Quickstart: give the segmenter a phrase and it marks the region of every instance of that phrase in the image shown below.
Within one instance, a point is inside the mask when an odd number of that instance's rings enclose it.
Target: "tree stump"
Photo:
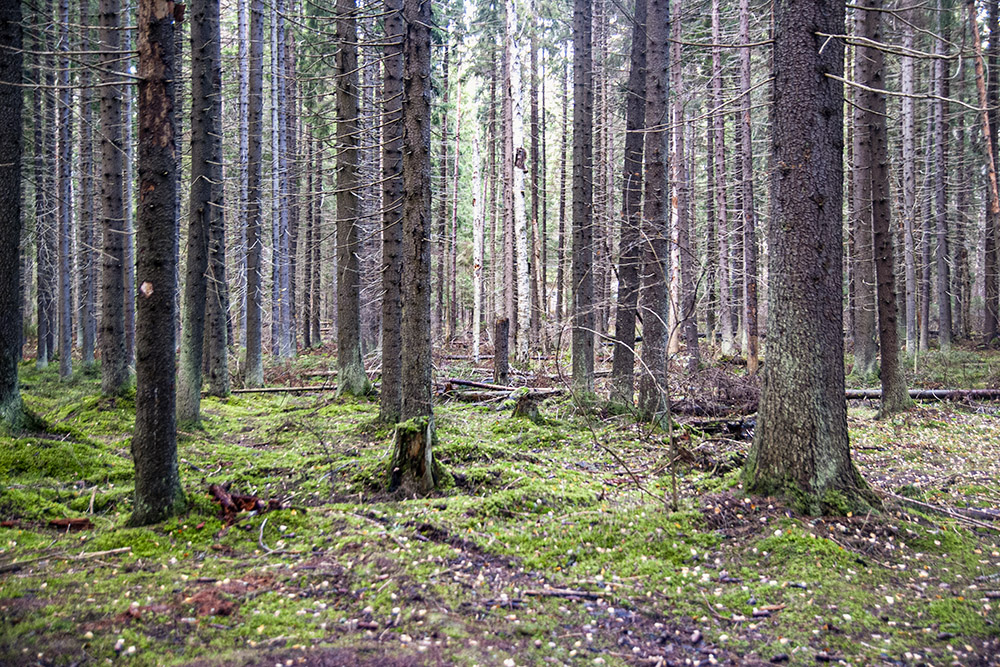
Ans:
[[[525,418],[536,423],[540,421],[539,404],[543,397],[542,395],[532,392],[526,388],[521,388],[512,393],[511,398],[516,401],[513,409],[512,418]]]
[[[498,318],[495,323],[494,352],[494,382],[499,385],[507,385],[509,376],[509,320],[506,318]]]
[[[389,492],[398,492],[405,496],[424,496],[431,492],[436,486],[432,448],[435,437],[435,431],[433,417],[417,417],[396,425],[394,433],[392,462],[389,471]]]

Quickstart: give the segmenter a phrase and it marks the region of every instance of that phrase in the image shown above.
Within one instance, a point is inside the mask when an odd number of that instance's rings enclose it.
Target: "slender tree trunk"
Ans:
[[[530,244],[532,256],[531,261],[532,272],[531,289],[531,318],[530,327],[532,344],[536,345],[540,338],[540,328],[544,305],[542,293],[541,252],[542,239],[539,227],[540,197],[539,166],[540,168],[539,101],[538,43],[536,30],[532,30],[530,35],[529,78],[529,89],[530,103],[529,110],[530,144],[529,153],[530,173],[532,244]],[[533,1],[529,6],[529,10],[533,15],[536,9]]]
[[[402,225],[402,204],[404,192],[403,171],[403,153],[404,39],[403,0],[385,0],[385,29],[382,140],[383,219],[382,224],[382,285],[383,289],[382,314],[382,379],[380,399],[380,419],[387,423],[396,423],[402,415],[402,356],[401,319],[402,255],[403,230]]]
[[[451,228],[448,237],[448,272],[449,296],[448,319],[446,329],[448,340],[452,339],[456,334],[456,324],[458,316],[457,263],[459,187],[459,176],[462,118],[462,89],[460,85],[456,93],[457,98],[455,130],[454,163],[452,171],[452,199]],[[476,192],[472,192],[475,201]]]
[[[952,342],[951,276],[948,231],[948,209],[946,189],[948,128],[946,119],[947,111],[945,99],[949,93],[948,86],[949,69],[948,62],[944,57],[947,51],[948,25],[944,3],[938,0],[938,35],[935,41],[936,52],[939,56],[934,62],[935,99],[933,103],[934,135],[934,183],[936,246],[935,260],[937,276],[938,324],[938,341],[941,350],[949,350]]]
[[[867,62],[866,78],[858,82],[868,88],[858,92],[856,102],[865,112],[864,129],[868,134],[867,146],[870,153],[865,159],[869,167],[871,203],[871,219],[877,292],[878,334],[881,353],[880,375],[882,390],[880,416],[884,418],[912,406],[899,360],[898,323],[890,205],[888,140],[886,122],[886,101],[885,90],[885,58],[881,49],[861,44],[855,46],[857,57]],[[883,40],[881,6],[880,0],[862,0],[862,8],[858,9],[857,36],[878,44]],[[859,124],[855,131],[863,130]]]
[[[733,308],[731,296],[732,274],[731,243],[731,232],[728,221],[727,186],[725,154],[725,119],[726,115],[721,107],[723,99],[721,47],[721,28],[719,0],[712,0],[712,25],[713,45],[712,54],[711,105],[713,117],[713,160],[715,207],[718,224],[719,280],[719,325],[722,333],[721,352],[727,356],[735,354],[736,346],[734,335]]]
[[[612,373],[613,381],[613,398],[632,404],[634,392],[635,326],[639,289],[639,268],[640,250],[643,147],[645,120],[646,36],[646,0],[636,0],[634,6],[632,39],[628,81],[625,95],[626,111],[626,129],[623,173],[622,216],[618,272],[619,281],[615,328],[615,344]]]
[[[852,90],[853,110],[851,216],[853,235],[853,333],[854,361],[853,374],[863,380],[875,377],[877,372],[877,344],[874,251],[872,233],[872,167],[871,127],[874,120],[868,105],[871,101],[865,90]],[[866,48],[854,46],[854,79],[860,83],[874,80],[873,63]],[[866,13],[858,11],[856,14],[854,32],[857,36],[863,33]]]
[[[220,60],[212,53],[219,48],[217,0],[193,0],[191,7],[191,175],[182,332],[177,388],[177,418],[180,423],[198,423],[200,419],[200,401],[206,320],[206,302],[209,297],[208,280],[210,229],[218,224],[215,219],[221,216],[220,200],[221,176],[215,165],[221,166],[221,110],[215,107],[221,103],[221,86],[217,87],[215,73]]]
[[[688,124],[685,118],[682,67],[681,1],[677,0],[671,27],[673,38],[671,45],[673,98],[675,125],[673,129],[674,141],[674,188],[676,195],[676,229],[675,233],[677,252],[679,260],[680,324],[681,334],[686,347],[688,371],[692,373],[696,372],[700,363],[700,354],[696,313],[697,289],[695,281],[695,269],[698,261],[691,240],[691,187],[685,147],[685,134]]]
[[[174,114],[174,4],[166,0],[140,0],[138,25],[139,59],[139,200],[137,230],[139,299],[137,317],[136,362],[137,383],[135,432],[131,448],[136,477],[134,511],[129,521],[133,526],[158,522],[184,508],[184,498],[179,479],[176,447],[174,306],[176,241],[174,230],[176,169],[175,140],[172,118]]]
[[[527,155],[524,146],[523,92],[521,78],[521,48],[514,35],[520,24],[517,15],[516,4],[513,0],[507,0],[506,25],[506,37],[508,45],[508,94],[511,113],[511,144],[513,160],[510,185],[512,192],[512,227],[516,266],[516,326],[514,334],[516,360],[523,364],[528,361],[530,354],[531,303],[530,284],[531,271],[528,246],[529,238],[525,206],[524,185]]]
[[[706,192],[704,197],[706,213],[705,248],[706,282],[705,291],[706,325],[710,349],[715,353],[718,334],[718,313],[720,306],[717,289],[717,284],[720,268],[719,262],[718,241],[720,231],[716,214],[716,190],[714,151],[715,136],[714,129],[714,119],[709,114],[706,125]]]
[[[246,229],[247,247],[247,310],[245,384],[250,387],[263,385],[262,325],[263,319],[262,232],[262,203],[261,198],[263,125],[263,83],[264,9],[262,0],[250,0],[248,110],[247,120],[248,138]]]
[[[639,383],[639,412],[645,419],[661,420],[667,407],[666,347],[667,343],[667,297],[666,274],[668,228],[667,219],[669,189],[666,168],[669,136],[668,127],[669,71],[668,53],[670,10],[668,0],[649,0],[647,18],[647,65],[645,118],[646,122],[645,145],[642,268],[642,291],[640,297],[640,309],[642,325],[642,370]]]
[[[488,114],[487,156],[488,166],[488,195],[487,210],[489,218],[489,242],[490,265],[487,271],[486,306],[486,326],[488,334],[492,331],[499,309],[497,294],[500,282],[501,262],[500,255],[497,251],[497,161],[496,157],[497,135],[497,67],[490,70],[490,100]],[[495,44],[490,43],[490,53],[495,56],[496,52]]]
[[[337,162],[337,285],[338,395],[361,395],[367,393],[370,387],[362,360],[360,341],[360,280],[358,223],[358,75],[356,13],[356,0],[337,0],[337,32],[340,46],[337,52],[337,107],[338,111],[337,134],[338,149]]]
[[[315,181],[321,179],[315,179],[314,146],[315,142],[310,132],[306,137],[306,144],[305,148],[306,156],[306,214],[305,218],[306,248],[304,256],[302,313],[303,329],[303,347],[308,350],[314,345],[311,325],[312,319],[312,301],[313,287],[312,283],[313,269],[313,254],[312,250],[315,233],[315,207],[314,203],[316,186]]]
[[[473,358],[475,363],[479,363],[482,320],[484,241],[484,195],[481,176],[480,161],[480,147],[478,135],[474,141],[472,190],[473,200],[473,324],[472,328]]]
[[[240,296],[240,315],[239,338],[234,342],[238,345],[246,345],[248,293],[247,272],[247,218],[249,206],[248,192],[249,186],[248,164],[249,160],[249,84],[250,77],[249,54],[250,29],[249,24],[250,0],[237,0],[238,12],[238,100],[239,122],[238,138],[239,146],[239,170],[240,176],[239,199],[237,211],[240,239],[238,262],[238,292]]]
[[[564,317],[565,290],[566,240],[567,165],[568,139],[568,112],[569,108],[568,85],[570,71],[567,45],[564,51],[564,61],[567,71],[562,78],[562,119],[560,136],[559,167],[559,199],[556,260],[556,296],[555,317],[557,322],[561,325]]]
[[[901,102],[902,147],[902,205],[904,236],[905,323],[906,327],[906,351],[910,356],[916,352],[917,337],[916,284],[916,268],[914,234],[914,228],[917,210],[916,197],[916,158],[914,92],[914,57],[904,56],[901,60],[901,87],[903,95]],[[902,49],[913,51],[915,42],[914,31],[915,10],[911,9],[903,16],[902,27]]]
[[[925,155],[924,172],[924,195],[922,222],[921,270],[920,291],[919,350],[925,353],[929,348],[930,315],[932,272],[932,257],[933,217],[932,198],[929,194],[932,182],[933,166],[933,123],[927,122],[926,127],[924,151]]]
[[[983,336],[988,345],[992,343],[1000,333],[998,329],[998,308],[1000,304],[1000,285],[997,281],[998,261],[996,238],[996,229],[1000,214],[1000,196],[998,192],[996,162],[996,139],[993,132],[995,128],[995,110],[991,105],[996,94],[996,77],[991,77],[990,84],[991,89],[987,89],[985,81],[983,55],[975,3],[968,3],[969,19],[975,53],[975,71],[979,105],[983,110],[981,114],[982,127],[988,168],[987,190],[989,203],[985,217],[984,270],[984,319]],[[998,48],[994,38],[1000,31],[997,25],[998,6],[996,0],[990,0],[988,17],[991,33],[991,68]]]
[[[93,112],[92,74],[89,68],[83,68],[80,73],[79,111],[79,160],[80,170],[77,226],[79,245],[79,329],[82,334],[81,347],[82,363],[87,367],[94,366],[97,329],[97,292],[96,288],[97,274],[96,230],[94,196]],[[93,21],[91,0],[82,0],[80,8],[80,22],[82,26],[80,30],[80,49],[85,52],[92,51],[91,28]]]
[[[134,120],[134,97],[136,92],[132,86],[128,86],[125,92],[124,99],[122,131],[122,141],[124,145],[124,183],[123,194],[124,228],[125,232],[123,256],[124,270],[124,318],[125,362],[127,366],[132,367],[135,361],[136,309],[136,277],[134,185],[135,179]],[[125,15],[131,21],[135,16],[131,0],[126,0]],[[128,48],[134,48],[134,38],[130,36],[124,41]],[[134,67],[134,59],[130,57],[127,62]]]
[[[573,202],[572,221],[573,235],[572,258],[573,299],[572,316],[573,320],[572,339],[572,378],[574,391],[586,394],[594,393],[594,337],[593,210],[593,163],[592,156],[593,102],[591,0],[574,0],[573,25],[574,58],[573,65],[574,102],[573,107]],[[666,0],[653,0],[660,3]]]
[[[447,39],[451,31],[446,29],[442,67],[441,92],[442,96],[441,117],[441,131],[438,166],[440,188],[439,188],[435,251],[437,257],[436,274],[436,306],[433,323],[438,338],[443,335],[445,315],[445,267],[447,254],[446,249],[446,225],[448,206],[447,170],[448,156],[448,130],[450,51]]]
[[[17,432],[23,424],[24,414],[22,399],[19,392],[18,367],[21,358],[22,324],[20,266],[19,257],[21,233],[21,168],[23,156],[22,115],[23,104],[22,79],[23,58],[22,47],[21,0],[0,0],[0,116],[4,121],[0,126],[0,229],[4,230],[0,243],[0,429]]]
[[[754,190],[751,110],[751,47],[747,46],[740,50],[740,89],[741,93],[740,128],[741,191],[743,242],[743,296],[744,326],[747,344],[747,370],[749,374],[756,374],[759,363],[756,218]],[[749,0],[740,0],[740,26],[739,41],[744,44],[750,44],[749,23],[750,11]]]
[[[101,354],[102,392],[106,395],[119,395],[130,382],[125,340],[125,290],[134,288],[125,284],[124,257],[123,147],[122,132],[123,122],[121,104],[122,91],[108,84],[118,79],[115,64],[119,56],[112,52],[121,50],[120,9],[119,0],[100,0],[100,41],[106,52],[100,56],[102,82],[106,84],[100,88],[101,106],[100,139],[102,162],[101,195],[103,224],[101,323],[100,342]]]
[[[68,380],[72,375],[72,350],[73,314],[71,289],[72,279],[70,267],[73,211],[72,206],[72,125],[70,117],[72,103],[71,76],[69,57],[69,0],[59,0],[59,32],[58,49],[62,54],[60,58],[58,103],[58,208],[59,224],[58,228],[59,250],[58,270],[59,290],[59,378]]]
[[[322,146],[317,139],[315,149],[315,162],[311,173],[316,175],[316,190],[313,194],[313,221],[313,237],[310,245],[312,276],[312,290],[308,298],[312,304],[311,313],[312,317],[309,325],[311,329],[311,337],[315,345],[320,346],[322,342],[320,322],[321,296],[321,263],[323,204],[324,198],[322,184],[323,162],[323,151]]]

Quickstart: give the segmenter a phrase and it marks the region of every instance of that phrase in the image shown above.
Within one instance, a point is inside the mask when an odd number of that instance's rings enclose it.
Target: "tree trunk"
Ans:
[[[811,513],[834,512],[842,514],[875,501],[850,460],[844,378],[841,293],[842,285],[843,87],[825,74],[843,75],[843,43],[815,33],[842,34],[844,30],[844,4],[831,0],[779,0],[775,5],[772,124],[772,182],[775,211],[768,224],[769,270],[768,347],[756,434],[743,474],[745,487],[751,494],[784,496],[800,511]]]
[[[516,360],[523,364],[528,362],[530,352],[531,299],[530,288],[529,234],[526,217],[524,185],[527,155],[524,146],[524,125],[523,94],[521,78],[521,47],[514,35],[520,25],[517,14],[516,3],[512,0],[507,0],[506,23],[506,37],[508,45],[508,95],[511,112],[511,144],[513,160],[510,186],[512,190],[512,227],[516,266],[516,325],[514,335]]]
[[[543,284],[544,280],[541,272],[541,256],[542,236],[539,228],[540,198],[540,178],[539,173],[540,163],[539,106],[538,102],[539,88],[538,48],[537,30],[532,30],[530,36],[529,77],[529,90],[530,104],[529,108],[530,140],[529,159],[530,171],[531,211],[530,219],[532,228],[531,259],[532,276],[531,281],[531,315],[530,328],[532,345],[536,345],[540,339],[540,327],[544,309]],[[533,16],[536,9],[535,2],[530,2],[529,11]]]
[[[402,349],[401,326],[402,250],[403,235],[402,222],[402,201],[404,193],[403,170],[403,144],[404,42],[403,0],[385,0],[385,29],[382,140],[383,219],[382,224],[382,285],[383,289],[382,310],[382,377],[380,401],[380,419],[387,423],[397,423],[402,413]]]
[[[756,374],[759,364],[756,218],[754,190],[751,112],[751,48],[747,46],[740,50],[740,89],[741,93],[740,128],[741,193],[743,242],[743,308],[747,347],[747,374]],[[749,0],[740,0],[740,42],[747,45],[750,41],[749,26]]]
[[[632,405],[634,392],[635,326],[639,289],[639,273],[643,150],[643,135],[645,128],[646,28],[646,0],[636,0],[634,6],[632,39],[629,68],[629,77],[625,93],[626,115],[626,129],[624,153],[622,211],[618,273],[619,281],[615,328],[615,343],[612,373],[613,381],[613,398]]]
[[[484,195],[481,175],[479,135],[474,139],[472,189],[473,203],[473,324],[472,329],[473,357],[474,363],[478,363],[480,359],[480,347],[482,322],[483,292],[484,230]]]
[[[310,325],[312,342],[319,347],[323,344],[320,325],[321,315],[321,261],[323,218],[323,203],[324,199],[322,183],[323,165],[323,150],[322,145],[317,139],[315,149],[315,156],[314,166],[311,172],[316,177],[316,189],[313,193],[313,235],[310,247],[312,276],[311,281],[312,287],[311,294],[306,298],[312,302]]]
[[[666,349],[668,333],[666,329],[667,317],[666,267],[668,247],[667,211],[669,191],[666,169],[669,135],[668,126],[669,70],[668,54],[670,11],[668,0],[648,0],[646,40],[647,63],[645,119],[646,123],[645,144],[642,268],[642,292],[640,296],[640,309],[642,325],[642,371],[639,382],[639,412],[643,418],[656,421],[662,418],[667,407],[667,368]]]
[[[906,331],[906,351],[910,356],[916,352],[917,337],[916,284],[916,273],[914,235],[914,228],[917,210],[916,199],[916,158],[914,94],[914,57],[904,56],[901,60],[901,87],[903,95],[901,102],[902,147],[902,205],[904,236],[905,321]],[[902,49],[913,51],[915,10],[911,9],[904,15],[902,23]]]
[[[721,28],[719,0],[712,0],[712,40],[714,45],[712,51],[712,70],[710,103],[713,120],[713,159],[715,211],[718,224],[719,326],[721,330],[721,353],[726,356],[734,355],[737,351],[734,333],[732,294],[732,282],[731,233],[728,221],[727,186],[725,152],[725,114],[722,108],[723,100],[721,47]]]
[[[79,289],[79,330],[82,335],[81,353],[83,365],[90,368],[95,362],[97,323],[97,300],[96,285],[97,275],[96,230],[94,196],[93,112],[92,74],[89,68],[82,68],[80,75],[79,112],[79,157],[80,172],[77,210]],[[82,0],[80,8],[80,24],[88,27],[80,29],[80,49],[85,52],[92,50],[91,29],[93,18],[90,0]]]
[[[433,324],[438,338],[443,334],[445,303],[444,297],[446,290],[445,284],[446,244],[446,223],[448,207],[447,169],[448,155],[448,124],[450,51],[448,41],[450,30],[444,30],[445,40],[442,67],[441,92],[442,97],[441,116],[441,133],[438,164],[440,189],[436,233],[435,253],[437,257],[436,276],[436,305]]]
[[[122,141],[124,145],[124,173],[123,204],[125,237],[123,254],[124,272],[124,318],[125,362],[128,367],[134,365],[135,353],[136,279],[134,184],[135,180],[134,119],[134,99],[136,92],[133,86],[128,86],[125,92],[125,101],[123,110],[125,122],[122,123]],[[135,14],[131,0],[126,0],[125,16],[129,20],[134,20]],[[134,38],[130,36],[125,42],[127,51],[134,48]],[[135,67],[134,60],[131,56],[127,61],[130,67]]]
[[[948,234],[948,208],[946,190],[948,128],[946,119],[947,111],[945,99],[949,93],[948,86],[949,68],[946,58],[948,31],[948,20],[943,3],[938,0],[938,35],[935,40],[936,52],[939,56],[934,62],[935,99],[933,103],[934,135],[934,181],[936,248],[935,260],[937,277],[938,325],[938,341],[941,350],[950,350],[952,341],[952,323],[949,239]]]
[[[237,215],[240,240],[238,261],[238,282],[237,289],[240,296],[240,316],[239,336],[234,342],[237,346],[246,344],[248,294],[247,283],[247,217],[249,204],[248,197],[249,127],[249,42],[250,38],[249,17],[249,8],[250,0],[237,0],[238,24],[238,107],[239,127],[238,131],[239,153],[239,196]]]
[[[362,360],[360,341],[360,280],[358,224],[358,76],[356,13],[356,0],[337,0],[337,30],[339,45],[337,52],[337,107],[338,111],[337,134],[338,149],[337,162],[337,325],[338,395],[358,396],[367,393],[370,387]]]
[[[389,489],[399,489],[406,494],[427,494],[436,485],[432,449],[435,439],[432,399],[431,316],[430,270],[431,266],[429,235],[431,222],[430,103],[431,0],[404,0],[403,13],[405,22],[403,88],[403,223],[402,358],[402,419],[408,420],[397,426]]]
[[[984,282],[984,301],[985,317],[983,338],[990,345],[1000,336],[1000,247],[997,242],[1000,225],[1000,200],[997,190],[998,119],[997,105],[1000,100],[1000,76],[996,75],[1000,60],[1000,11],[997,0],[988,0],[987,20],[989,29],[989,70],[991,74],[987,88],[984,83],[983,62],[981,45],[977,49],[977,84],[980,106],[983,110],[983,124],[985,147],[988,152],[990,205],[986,214]],[[973,6],[970,10],[970,21],[975,27],[973,31],[975,44],[981,44]]]
[[[924,168],[924,197],[922,214],[922,227],[920,295],[919,339],[918,344],[920,352],[926,352],[929,348],[930,317],[932,265],[932,252],[933,220],[932,197],[928,194],[932,185],[931,181],[933,170],[933,123],[927,122],[926,127],[924,150],[925,157]]]
[[[871,126],[874,121],[868,105],[871,101],[865,90],[852,90],[853,109],[851,216],[851,227],[853,231],[853,279],[852,283],[853,305],[853,336],[854,358],[853,375],[863,381],[877,376],[877,345],[874,255],[872,233],[872,169]],[[874,80],[873,63],[866,49],[860,46],[854,46],[854,81],[866,82]],[[854,32],[857,36],[863,33],[864,12],[856,12]]]
[[[115,73],[118,56],[115,52],[121,50],[120,9],[119,0],[99,0],[100,42],[107,51],[100,56],[102,86],[100,90],[100,139],[102,162],[101,195],[103,223],[101,322],[100,341],[102,381],[102,394],[115,395],[122,393],[129,383],[129,372],[125,338],[125,291],[135,286],[125,284],[123,173],[122,111],[121,106],[122,91],[108,84],[119,79]]]
[[[18,367],[21,357],[22,325],[20,267],[19,257],[21,233],[21,164],[23,155],[22,118],[23,94],[21,89],[23,60],[22,48],[21,0],[0,0],[0,118],[6,119],[0,126],[0,229],[4,230],[0,243],[0,429],[14,433],[21,428],[25,416],[18,381]]]
[[[573,180],[572,223],[573,233],[572,260],[573,300],[572,313],[572,379],[574,391],[592,395],[594,388],[594,339],[593,210],[593,165],[592,154],[593,104],[591,0],[574,0],[573,25],[574,56],[573,61],[574,78],[573,133]],[[666,0],[653,0],[661,3]]]
[[[264,16],[263,0],[250,0],[248,110],[247,122],[248,132],[247,189],[246,233],[247,243],[247,310],[245,383],[249,388],[263,385],[262,325],[263,313],[262,238],[262,214],[261,193],[263,126],[263,78]]]
[[[494,349],[494,382],[499,385],[507,385],[509,378],[509,351],[508,346],[510,321],[505,317],[497,317],[495,324]]]
[[[867,145],[871,153],[866,160],[869,165],[874,258],[874,265],[877,283],[877,305],[879,341],[881,352],[880,374],[882,390],[882,400],[879,414],[883,419],[912,406],[899,360],[898,323],[898,310],[896,298],[894,256],[892,238],[889,174],[888,140],[886,124],[886,97],[884,93],[885,85],[885,60],[883,50],[864,45],[856,45],[857,57],[869,62],[868,78],[858,81],[869,89],[858,93],[858,105],[867,111],[865,121],[869,135]],[[858,10],[858,36],[878,44],[883,38],[880,4],[879,0],[863,0],[862,9]]]
[[[565,292],[566,236],[567,165],[568,139],[568,112],[569,106],[568,91],[569,71],[568,45],[564,49],[564,61],[567,71],[562,77],[562,119],[560,136],[559,167],[559,199],[556,258],[556,294],[555,317],[557,323],[561,325],[564,317]]]
[[[129,522],[133,525],[145,525],[157,522],[183,509],[184,497],[179,478],[176,447],[174,306],[176,241],[174,230],[176,157],[173,118],[174,112],[174,4],[166,0],[140,0],[138,24],[139,70],[139,197],[137,232],[139,297],[137,307],[136,367],[137,379],[135,430],[131,448],[136,477],[134,510]]]
[[[192,0],[190,39],[191,47],[191,178],[181,341],[177,388],[177,418],[180,423],[198,423],[200,419],[200,401],[206,320],[206,302],[209,297],[208,278],[210,229],[221,223],[221,107],[221,79],[216,79],[219,64],[218,0]]]
[[[58,269],[59,291],[59,377],[64,380],[72,377],[72,348],[73,314],[71,285],[72,279],[70,267],[73,211],[72,206],[72,125],[70,116],[72,103],[71,74],[69,56],[69,0],[59,0],[59,36],[58,49],[61,53],[58,79],[60,87],[58,94],[58,180],[59,252]]]

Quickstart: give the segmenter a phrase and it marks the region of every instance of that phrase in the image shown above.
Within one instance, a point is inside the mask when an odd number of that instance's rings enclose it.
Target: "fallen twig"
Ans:
[[[572,598],[577,597],[586,599],[595,600],[603,598],[605,594],[579,590],[567,589],[545,588],[547,589],[530,589],[522,591],[522,595],[536,597],[553,597]]]
[[[916,500],[909,498],[887,491],[877,490],[879,494],[892,499],[900,504],[907,505],[946,516],[979,528],[1000,532],[1000,528],[968,516],[963,510],[953,509]]]

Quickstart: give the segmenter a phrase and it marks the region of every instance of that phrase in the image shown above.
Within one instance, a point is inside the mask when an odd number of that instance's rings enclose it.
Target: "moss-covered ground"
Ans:
[[[443,401],[436,407],[437,457],[450,474],[445,488],[430,498],[397,499],[384,493],[392,431],[377,422],[378,399],[338,400],[332,392],[239,395],[203,399],[204,425],[179,436],[179,459],[190,512],[152,528],[124,528],[131,506],[133,398],[100,398],[98,376],[92,372],[59,383],[55,367],[41,372],[26,364],[20,367],[25,401],[45,427],[0,442],[0,664],[271,665],[574,665],[815,664],[818,660],[860,665],[993,665],[1000,650],[1000,522],[991,522],[1000,501],[1000,450],[996,418],[986,410],[947,404],[921,407],[884,423],[875,420],[875,405],[858,404],[850,412],[853,453],[859,468],[876,489],[967,512],[978,524],[894,503],[878,514],[820,518],[798,516],[776,501],[742,496],[736,467],[748,443],[680,428],[676,508],[667,435],[638,425],[630,416],[556,397],[542,403],[540,423],[510,417],[510,406]],[[208,485],[229,483],[231,491],[280,501],[284,508],[224,523]],[[333,367],[332,360],[314,354],[297,363],[308,369]],[[49,524],[58,519],[87,520],[79,531]]]

